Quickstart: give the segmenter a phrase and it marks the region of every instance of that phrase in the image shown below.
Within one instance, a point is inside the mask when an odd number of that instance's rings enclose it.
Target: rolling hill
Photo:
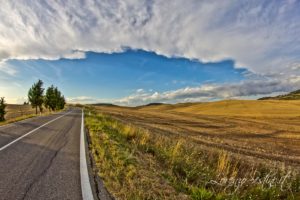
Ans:
[[[264,97],[257,100],[300,100],[300,89],[295,91],[294,91],[284,95],[274,96],[276,97]]]

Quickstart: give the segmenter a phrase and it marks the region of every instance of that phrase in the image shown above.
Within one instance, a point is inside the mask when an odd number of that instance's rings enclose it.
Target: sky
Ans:
[[[27,100],[27,92],[31,85],[39,79],[43,80],[45,88],[53,84],[59,88],[70,103],[110,103],[133,106],[157,102],[170,103],[208,101],[227,99],[254,99],[264,96],[270,96],[292,91],[300,88],[300,0],[253,0],[249,1],[231,0],[174,0],[170,1],[160,0],[80,0],[70,1],[22,0],[10,1],[0,0],[0,96],[4,96],[8,103],[22,103]]]

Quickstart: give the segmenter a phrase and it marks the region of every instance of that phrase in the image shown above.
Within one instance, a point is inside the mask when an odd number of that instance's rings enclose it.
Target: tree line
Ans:
[[[64,109],[64,107],[66,103],[65,98],[62,94],[58,89],[58,88],[51,85],[51,86],[47,88],[45,96],[44,93],[45,89],[43,87],[43,83],[40,79],[29,89],[28,96],[28,100],[32,107],[35,108],[37,115],[38,108],[40,112],[43,112],[43,104],[50,111],[54,111]]]
[[[59,110],[64,109],[66,102],[64,95],[60,92],[58,88],[52,85],[46,89],[46,93],[44,88],[43,87],[43,81],[39,80],[37,82],[32,85],[28,92],[28,101],[35,110],[36,114],[38,114],[38,110],[42,113],[44,107],[48,109],[50,110],[48,111],[55,111]],[[0,121],[4,121],[6,112],[5,110],[6,108],[5,98],[1,96],[0,101]]]

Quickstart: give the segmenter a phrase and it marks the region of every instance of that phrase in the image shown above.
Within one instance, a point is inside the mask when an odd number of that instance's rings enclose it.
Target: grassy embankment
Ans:
[[[90,110],[86,110],[86,125],[89,130],[91,141],[90,148],[95,160],[99,175],[103,180],[109,192],[118,199],[296,199],[300,194],[300,181],[299,174],[295,171],[289,168],[271,168],[255,162],[247,162],[226,151],[220,150],[207,151],[200,148],[198,144],[188,138],[171,135],[166,135],[158,134],[131,124],[125,124],[108,116],[101,114],[90,108]]]

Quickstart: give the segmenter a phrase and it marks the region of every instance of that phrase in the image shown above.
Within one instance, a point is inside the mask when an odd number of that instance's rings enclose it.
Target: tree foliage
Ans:
[[[60,92],[56,86],[55,88],[52,84],[51,86],[47,88],[45,96],[44,97],[44,92],[43,83],[40,79],[39,81],[33,84],[28,93],[28,99],[31,105],[36,108],[36,115],[37,113],[37,109],[38,107],[41,113],[43,109],[43,105],[48,109],[51,111],[54,111],[63,109],[66,103],[65,99],[61,92]]]
[[[58,88],[52,85],[46,90],[45,101],[45,107],[53,111],[63,109],[66,103],[64,97],[58,89]]]
[[[55,89],[53,85],[50,87],[48,87],[47,91],[46,89],[46,94],[44,100],[45,107],[49,109],[50,110],[55,110],[55,102],[54,89]]]
[[[28,99],[32,107],[36,109],[36,115],[37,113],[37,109],[38,107],[41,113],[42,111],[42,106],[44,101],[43,92],[44,94],[43,81],[39,80],[37,81],[39,82],[34,83],[32,87],[29,90],[28,95]]]
[[[5,119],[6,110],[5,112],[6,105],[5,102],[4,97],[1,97],[0,100],[0,121],[4,121]]]

